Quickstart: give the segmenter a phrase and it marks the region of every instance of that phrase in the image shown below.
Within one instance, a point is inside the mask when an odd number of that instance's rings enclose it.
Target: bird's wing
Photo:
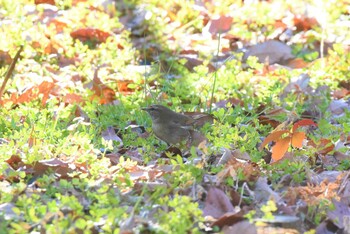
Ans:
[[[178,115],[178,118],[169,120],[169,124],[171,121],[171,125],[173,125],[177,127],[190,130],[191,129],[193,129],[193,125],[195,121],[195,120],[187,116],[182,115]]]

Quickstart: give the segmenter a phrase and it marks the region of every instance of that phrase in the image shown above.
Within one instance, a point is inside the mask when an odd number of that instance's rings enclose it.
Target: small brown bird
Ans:
[[[141,109],[148,112],[151,117],[152,121],[152,129],[155,135],[160,139],[171,145],[174,145],[185,141],[187,145],[191,145],[196,146],[204,140],[206,139],[201,133],[195,130],[196,119],[190,117],[173,111],[164,106],[160,105],[153,105]]]

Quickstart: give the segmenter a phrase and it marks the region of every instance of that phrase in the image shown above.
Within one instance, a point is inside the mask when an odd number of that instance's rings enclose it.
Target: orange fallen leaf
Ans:
[[[35,4],[37,5],[42,4],[46,4],[55,5],[55,0],[35,0]]]
[[[279,140],[281,138],[283,134],[288,133],[290,132],[287,130],[281,130],[279,131],[275,131],[268,135],[260,146],[259,148],[260,150],[264,148],[264,146],[270,142]]]
[[[303,119],[293,124],[293,132],[297,132],[296,131],[299,127],[306,126],[317,126],[317,125],[313,120],[309,119]]]
[[[296,69],[304,68],[308,66],[309,64],[309,63],[300,58],[295,58],[288,60],[285,65],[291,68]]]
[[[305,132],[297,132],[293,133],[291,140],[291,143],[293,147],[300,148],[302,147],[302,143],[306,136]]]
[[[90,40],[96,40],[101,43],[105,42],[107,38],[111,36],[111,34],[98,29],[90,28],[82,28],[84,29],[79,29],[74,31],[70,34],[72,38],[77,39],[84,42]]]
[[[80,103],[84,101],[82,97],[82,96],[79,95],[74,93],[70,93],[66,94],[63,98],[63,101],[66,103],[73,104]]]
[[[308,142],[308,146],[309,145],[317,149],[317,153],[323,155],[325,155],[333,150],[334,150],[335,146],[333,142],[329,139],[323,138],[316,142],[312,141],[312,140]]]
[[[87,88],[91,89],[94,93],[91,98],[91,99],[95,99],[96,98],[99,100],[100,104],[105,104],[113,102],[115,99],[115,91],[106,85],[99,79],[98,74],[98,70],[100,69],[96,69],[95,71],[93,80],[86,85],[85,84],[85,88]]]
[[[293,124],[292,130],[279,130],[284,129],[290,125],[290,121],[286,121],[280,125],[267,136],[259,148],[261,150],[270,142],[275,142],[275,144],[272,148],[272,159],[276,161],[280,160],[284,156],[287,151],[289,146],[291,145],[296,148],[301,148],[303,142],[306,137],[306,133],[302,131],[295,131],[299,128],[303,126],[318,126],[315,122],[309,119],[303,119]],[[283,135],[287,135],[286,136],[282,138]]]
[[[35,86],[29,89],[17,98],[13,95],[12,94],[11,100],[15,102],[14,103],[18,104],[19,103],[23,103],[31,101],[39,97],[40,93],[41,94],[43,95],[42,100],[42,105],[45,105],[50,93],[52,93],[51,92],[55,85],[54,83],[46,81],[43,81],[39,86]]]
[[[272,148],[272,156],[271,156],[274,161],[277,161],[281,159],[287,151],[289,146],[290,146],[291,137],[289,135],[288,137],[278,140],[274,146]]]

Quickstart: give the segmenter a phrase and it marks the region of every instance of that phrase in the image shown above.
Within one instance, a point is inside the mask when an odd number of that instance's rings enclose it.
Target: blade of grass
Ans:
[[[212,110],[212,106],[214,95],[215,89],[217,77],[217,73],[218,69],[216,69],[214,72],[214,80],[211,94],[210,103],[209,112],[210,114]],[[218,39],[217,56],[216,54],[217,58],[219,56],[221,37],[221,32],[219,32]],[[215,67],[217,68],[217,63],[216,61],[216,65]]]

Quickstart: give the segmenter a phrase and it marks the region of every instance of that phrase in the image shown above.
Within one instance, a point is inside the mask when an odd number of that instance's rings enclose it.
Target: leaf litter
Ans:
[[[293,173],[287,173],[276,181],[267,175],[279,170],[272,167],[264,167],[253,161],[251,155],[238,149],[225,149],[220,153],[208,153],[209,144],[192,152],[183,152],[180,148],[153,151],[141,144],[132,147],[109,125],[99,134],[104,141],[119,145],[112,152],[96,151],[99,156],[96,160],[107,169],[107,173],[103,172],[93,177],[93,165],[79,161],[79,155],[47,155],[52,157],[27,163],[25,157],[26,152],[18,150],[4,160],[0,189],[13,195],[13,200],[0,204],[0,211],[6,220],[27,221],[18,212],[17,202],[21,194],[44,196],[45,187],[41,187],[41,177],[52,176],[55,186],[68,180],[70,184],[79,176],[92,178],[95,183],[87,186],[90,190],[106,194],[111,190],[121,201],[121,205],[127,214],[118,225],[122,233],[130,233],[140,225],[156,228],[156,214],[159,209],[172,209],[168,206],[154,204],[145,209],[147,202],[153,201],[153,194],[163,189],[167,190],[166,196],[174,198],[176,193],[194,198],[193,202],[198,204],[203,213],[205,227],[201,231],[213,232],[217,226],[225,233],[237,233],[243,230],[247,233],[262,233],[269,228],[274,231],[296,233],[312,229],[319,233],[327,233],[331,231],[349,231],[349,172],[334,170],[349,157],[349,132],[343,131],[341,139],[335,139],[315,133],[325,115],[319,108],[325,89],[312,87],[310,83],[315,77],[304,73],[287,81],[282,79],[286,88],[278,95],[282,102],[293,96],[298,97],[310,106],[302,117],[296,116],[284,107],[273,107],[268,110],[263,104],[259,119],[260,123],[272,127],[270,134],[262,138],[260,146],[254,147],[273,155],[263,161],[271,166],[277,166],[289,161],[304,164],[310,159],[313,170],[306,169],[306,179],[297,183],[293,182]],[[103,29],[86,27],[84,17],[76,19],[68,13],[78,9],[58,10],[53,1],[35,1],[43,6],[43,11],[26,11],[27,16],[39,15],[33,21],[53,28],[53,32],[43,35],[28,32],[30,36],[26,38],[31,47],[43,54],[56,56],[60,70],[48,63],[43,67],[49,78],[40,77],[40,81],[7,90],[7,98],[2,99],[1,106],[15,108],[19,105],[37,101],[44,107],[49,101],[55,99],[67,104],[77,103],[83,107],[90,101],[96,101],[101,105],[119,106],[118,95],[134,94],[136,81],[128,77],[118,80],[118,87],[107,85],[99,68],[90,68],[91,78],[84,74],[71,75],[72,82],[68,85],[62,85],[59,80],[65,73],[72,74],[84,59],[84,55],[66,53],[69,49],[66,44],[60,42],[60,37],[69,29],[71,39],[76,39],[76,43],[92,42],[92,49],[110,40],[114,42],[114,49],[122,53],[126,48],[119,41],[117,36],[129,29],[131,41],[136,50],[141,50],[145,44],[149,50],[139,58],[157,62],[159,53],[167,51],[152,40],[164,42],[171,48],[179,44],[179,58],[186,59],[185,68],[195,72],[197,66],[206,65],[209,74],[218,70],[215,59],[231,58],[232,48],[238,48],[231,43],[241,42],[246,50],[242,59],[249,65],[249,56],[256,56],[265,67],[255,70],[260,76],[256,83],[263,82],[266,74],[277,74],[282,67],[271,67],[278,64],[292,70],[311,66],[307,62],[295,57],[290,46],[276,38],[255,44],[246,38],[235,35],[234,27],[239,21],[238,16],[227,14],[214,14],[215,4],[209,0],[207,5],[196,2],[193,9],[198,9],[202,25],[202,32],[191,33],[190,27],[179,23],[175,12],[160,8],[154,13],[139,5],[133,12],[123,3],[124,12],[120,19],[124,26]],[[331,116],[327,119],[333,128],[340,126],[338,120],[349,113],[349,88],[345,83],[341,89],[333,90],[333,98],[326,108]],[[317,19],[311,16],[292,15],[292,26],[285,23],[290,15],[275,21],[281,26],[272,35],[286,36],[291,26],[296,28],[295,38],[307,38],[307,31],[318,25]],[[189,164],[203,170],[214,165],[221,169],[216,173],[204,172],[202,180],[190,180],[176,187],[168,181],[169,175],[179,172]],[[167,22],[173,34],[164,33],[158,37],[149,33],[149,22],[155,14],[168,15]],[[93,203],[82,188],[69,185],[66,192],[75,197],[88,213]],[[249,218],[249,212],[254,211],[262,215],[268,213],[263,206],[272,200],[277,206],[273,220]],[[215,103],[216,110],[225,109],[230,105],[244,108],[247,103],[239,98],[229,97]],[[58,211],[44,216],[40,222],[51,225],[56,217],[69,217],[74,211],[62,206]],[[199,111],[186,114],[203,120],[202,124],[215,125],[219,120]],[[324,215],[321,223],[317,224],[305,217],[318,205]],[[218,44],[218,36],[222,36],[222,48],[217,57],[206,64],[202,51],[212,55]],[[99,233],[109,221],[105,215],[88,230]],[[307,148],[315,152],[314,158],[296,158],[295,154]],[[14,172],[23,172],[25,177],[32,177],[29,184],[17,190],[12,186],[21,181],[23,174]],[[143,139],[153,138],[150,134],[145,134],[144,126],[133,126],[129,125]],[[35,138],[34,129],[27,146],[33,150],[41,139]],[[0,64],[8,64],[12,61],[7,52],[1,52]],[[37,229],[37,224],[24,223],[23,229],[32,230]],[[74,117],[87,116],[79,105]],[[10,139],[1,138],[0,146],[6,147],[10,144]],[[278,117],[280,113],[290,115],[288,121],[280,121]],[[74,1],[74,7],[81,7],[86,1]],[[74,89],[92,93],[88,98],[83,93],[75,93]],[[93,14],[102,10],[87,5]],[[145,153],[152,157],[148,162],[144,162]],[[70,127],[70,131],[80,128],[78,124]],[[89,117],[83,117],[81,122],[90,121]],[[306,223],[296,225],[304,217]],[[144,202],[143,206],[138,205],[141,198]],[[283,227],[276,227],[275,223],[281,223]],[[31,61],[36,63],[34,57],[28,57]],[[259,222],[265,223],[265,227],[259,226]],[[107,192],[102,190],[108,185]]]

